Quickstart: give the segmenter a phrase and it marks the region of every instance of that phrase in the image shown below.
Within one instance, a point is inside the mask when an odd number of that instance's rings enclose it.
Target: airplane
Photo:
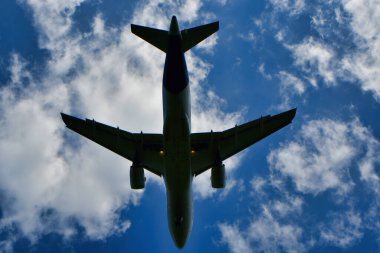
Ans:
[[[130,168],[130,188],[135,189],[143,189],[145,185],[144,169],[164,178],[167,200],[167,210],[168,224],[171,236],[175,244],[179,249],[183,248],[187,241],[193,224],[193,208],[192,179],[211,168],[211,187],[216,188],[224,188],[226,179],[223,161],[287,125],[291,123],[296,113],[296,108],[287,111],[273,116],[265,116],[241,125],[237,125],[224,131],[191,133],[191,113],[189,79],[184,53],[214,33],[219,30],[219,22],[212,23],[180,31],[176,16],[172,16],[169,31],[131,24],[131,32],[166,53],[163,77],[162,97],[163,107],[163,133],[133,133],[88,119],[84,120],[62,113],[61,117],[68,128],[133,162]]]

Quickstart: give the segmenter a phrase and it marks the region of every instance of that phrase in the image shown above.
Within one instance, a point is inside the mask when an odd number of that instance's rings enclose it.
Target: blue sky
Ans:
[[[218,33],[186,54],[192,92],[192,131],[221,130],[267,114],[275,114],[294,107],[298,108],[296,118],[291,125],[225,162],[228,180],[226,189],[218,191],[211,189],[208,172],[194,179],[194,224],[188,243],[182,252],[378,252],[380,248],[380,166],[380,123],[378,119],[380,98],[380,1],[337,0],[321,1],[287,0],[250,1],[246,0],[115,1],[65,0],[46,1],[32,0],[1,0],[0,6],[0,252],[178,252],[171,239],[167,225],[165,191],[163,181],[149,173],[145,191],[132,191],[129,186],[129,162],[65,129],[59,115],[61,111],[81,117],[86,117],[131,131],[162,132],[162,112],[161,85],[164,56],[160,51],[131,34],[130,23],[167,29],[172,15],[177,15],[181,29],[219,20],[220,28]]]

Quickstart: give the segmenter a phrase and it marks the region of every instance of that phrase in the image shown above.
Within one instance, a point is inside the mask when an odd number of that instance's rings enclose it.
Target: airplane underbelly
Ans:
[[[172,187],[178,188],[185,188],[190,187],[191,179],[192,179],[190,161],[190,133],[189,120],[185,114],[181,113],[172,113],[165,119],[164,128],[164,147],[165,179],[166,183]]]
[[[192,194],[191,186],[193,177],[192,174],[190,160],[190,127],[191,121],[189,99],[189,89],[188,85],[183,91],[178,94],[172,94],[163,89],[164,113],[164,127],[163,131],[164,139],[164,161],[165,171],[164,176],[167,192],[167,201],[168,223],[171,234],[178,247],[182,247],[187,240],[192,227],[193,219]]]
[[[190,158],[190,146],[188,141],[179,139],[175,139],[165,143],[165,179],[167,184],[171,186],[171,188],[185,188],[190,187],[191,180],[192,176],[191,177]]]

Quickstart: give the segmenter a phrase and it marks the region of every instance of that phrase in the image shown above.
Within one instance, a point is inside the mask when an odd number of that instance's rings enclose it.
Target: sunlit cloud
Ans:
[[[268,157],[270,168],[291,179],[295,185],[297,190],[304,193],[318,194],[327,190],[334,190],[343,195],[347,194],[353,188],[353,183],[349,172],[349,168],[358,165],[353,161],[363,161],[367,160],[368,152],[372,152],[371,142],[376,141],[367,129],[366,134],[362,134],[365,129],[357,119],[347,123],[326,119],[320,120],[312,120],[302,127],[300,134],[297,139],[271,151]]]

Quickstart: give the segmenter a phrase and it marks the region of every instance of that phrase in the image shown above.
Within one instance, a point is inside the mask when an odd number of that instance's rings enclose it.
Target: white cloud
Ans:
[[[317,9],[316,12],[316,14],[311,17],[311,23],[316,26],[318,27],[320,26],[324,26],[327,21],[323,15],[325,13],[321,10],[323,9]]]
[[[1,229],[14,226],[19,230],[21,235],[35,242],[42,233],[55,232],[66,237],[75,234],[71,220],[75,217],[90,238],[97,238],[106,236],[120,226],[118,218],[115,214],[122,206],[136,201],[139,194],[131,191],[127,187],[129,179],[128,170],[122,169],[124,160],[113,157],[109,154],[91,150],[91,144],[87,149],[83,149],[76,152],[65,146],[62,136],[62,123],[58,112],[63,108],[67,108],[68,96],[68,88],[61,84],[48,87],[38,86],[34,81],[26,87],[21,83],[16,83],[1,90],[0,97],[2,112],[0,122],[1,128],[0,141],[0,186],[5,199],[10,199],[1,205],[3,215],[0,226]],[[21,72],[28,73],[25,68]],[[115,167],[107,168],[110,164]]]
[[[176,15],[181,27],[181,23],[184,22],[189,23],[195,21],[199,16],[206,15],[207,17],[207,13],[201,12],[201,8],[204,2],[200,0],[188,0],[172,1],[154,0],[150,0],[146,1],[139,2],[137,7],[135,11],[134,10],[135,15],[132,19],[133,23],[137,24],[141,24],[167,30],[169,24],[168,23],[172,15]]]
[[[293,45],[287,45],[287,48],[292,51],[295,62],[296,65],[302,67],[303,70],[313,76],[316,74],[320,76],[324,80],[327,85],[334,85],[336,84],[337,70],[334,51],[326,44],[321,43],[316,41],[311,37],[304,39],[301,43]]]
[[[262,189],[266,186],[267,182],[268,181],[261,177],[254,177],[251,181],[250,183],[253,190],[253,193],[251,194],[256,195],[256,194],[260,195],[264,195],[265,193],[264,189]]]
[[[302,12],[305,6],[305,4],[304,0],[270,0],[271,3],[276,10],[284,12],[289,12],[290,15],[297,15]]]
[[[364,5],[361,1],[347,0],[341,0],[345,10],[350,13],[352,18],[350,24],[355,36],[355,43],[358,47],[358,50],[351,54],[346,55],[342,61],[344,69],[353,75],[358,79],[359,84],[363,91],[370,91],[378,102],[380,101],[380,39],[378,35],[380,32],[380,25],[378,21],[380,18],[380,2],[376,0],[368,0]]]
[[[261,65],[260,63],[258,70],[259,72],[265,79],[270,80],[272,79],[272,76],[266,72],[265,68],[265,64],[263,62]]]
[[[44,1],[34,0],[24,0],[25,3],[32,8],[32,12],[35,23],[37,24],[44,33],[43,36],[38,37],[44,45],[48,46],[46,47],[52,46],[56,47],[50,42],[55,42],[59,40],[62,36],[66,36],[72,27],[72,21],[71,17],[77,8],[84,0],[57,1],[51,0]]]
[[[222,235],[222,242],[227,243],[231,251],[235,253],[247,253],[252,252],[252,248],[251,250],[248,240],[247,242],[246,236],[241,234],[238,227],[235,225],[231,225],[224,223],[218,225],[220,231]]]
[[[95,16],[94,21],[92,27],[94,35],[98,35],[100,36],[104,35],[105,31],[105,24],[102,15],[98,14],[99,15]]]
[[[255,202],[260,203],[262,213],[250,212],[251,217],[246,217],[242,220],[236,221],[232,224],[224,223],[224,227],[219,227],[222,234],[222,241],[227,244],[232,252],[237,252],[241,248],[249,247],[249,252],[304,252],[317,247],[334,246],[345,249],[353,245],[363,237],[365,229],[379,231],[377,202],[370,201],[370,210],[365,209],[359,212],[354,211],[352,205],[356,202],[353,198],[337,202],[335,198],[328,212],[327,217],[315,220],[305,218],[304,209],[308,210],[308,215],[314,215],[314,210],[310,209],[310,198],[316,198],[316,196],[293,195],[287,186],[278,188],[277,182],[273,185],[272,180],[267,180],[261,177],[255,177],[251,183],[253,191],[251,196]],[[375,141],[369,130],[360,124],[359,120],[355,119],[347,125],[339,122],[320,120],[302,128],[302,138],[296,139],[304,144],[308,143],[310,151],[317,152],[322,146],[314,145],[317,139],[328,138],[321,141],[329,143],[325,148],[340,158],[341,151],[334,152],[330,147],[338,145],[347,146],[341,143],[349,142],[357,148],[356,157],[350,161],[354,166],[367,159],[367,154],[371,152]],[[336,137],[342,139],[353,138],[348,140],[337,143],[329,137],[334,131],[342,132],[342,136]],[[276,180],[284,180],[276,170],[271,170],[270,177]],[[310,187],[316,187],[315,183],[305,177],[305,184],[310,184]],[[339,184],[352,184],[350,178],[345,178]],[[293,153],[293,163],[297,164],[298,157],[297,153]],[[318,156],[314,153],[315,160],[321,160]],[[313,154],[305,155],[305,160]],[[338,192],[341,186],[335,185]],[[339,209],[332,208],[339,204]],[[367,141],[373,142],[368,146]],[[326,131],[333,131],[327,135]],[[309,192],[310,188],[302,192]],[[323,122],[325,127],[320,127]],[[320,188],[324,188],[323,183]]]
[[[326,3],[315,5],[308,9],[311,13],[311,27],[317,31],[321,37],[321,41],[311,37],[305,38],[302,42],[290,45],[285,40],[284,32],[280,30],[275,37],[293,52],[295,66],[298,66],[313,79],[317,76],[321,77],[326,85],[333,86],[337,84],[340,80],[348,81],[357,85],[365,92],[370,92],[379,103],[380,99],[380,40],[378,36],[380,32],[380,25],[378,21],[380,18],[380,3],[376,0],[367,1],[365,5],[361,1],[351,0],[343,0],[339,1],[330,1]],[[272,4],[276,5],[276,9],[291,12],[291,3],[287,0],[273,0]],[[338,4],[341,3],[342,9]]]
[[[329,223],[324,225],[320,229],[320,238],[322,242],[331,245],[337,246],[342,248],[346,248],[350,246],[354,243],[361,239],[363,235],[362,228],[362,220],[359,214],[352,211],[336,214],[329,218]]]
[[[278,75],[279,78],[281,82],[282,86],[281,88],[285,91],[286,90],[290,90],[298,95],[302,95],[305,91],[305,86],[303,82],[297,77],[292,74],[285,71],[280,71]]]
[[[310,193],[315,195],[330,189],[344,195],[350,191],[354,185],[349,172],[350,168],[359,166],[362,178],[378,180],[373,169],[374,163],[379,162],[374,153],[379,151],[374,149],[374,142],[378,146],[378,141],[371,135],[369,130],[362,125],[358,119],[345,123],[328,119],[323,119],[319,120],[312,120],[302,127],[300,134],[296,139],[272,151],[267,157],[271,170],[279,172],[282,175],[291,178],[295,185],[297,190],[304,193]],[[370,168],[367,172],[366,168]]]
[[[290,107],[290,101],[292,97],[296,95],[300,96],[304,93],[306,88],[304,82],[300,79],[294,75],[286,71],[280,71],[277,75],[277,76],[280,80],[280,94],[282,98],[282,102],[279,108],[284,109],[286,109]]]
[[[281,31],[281,30],[277,32],[275,36],[275,39],[280,42],[284,41],[284,36],[285,38],[284,31]]]
[[[259,203],[262,209],[261,215],[250,211],[251,217],[246,217],[242,220],[235,221],[233,225],[224,223],[235,235],[229,235],[222,231],[223,242],[227,244],[232,252],[236,252],[240,245],[250,246],[250,252],[304,252],[320,246],[334,246],[342,248],[348,248],[360,240],[364,233],[364,229],[379,231],[377,202],[370,199],[370,210],[365,209],[360,212],[354,212],[352,206],[356,203],[354,198],[350,198],[345,201],[334,200],[328,209],[330,213],[326,218],[315,220],[305,218],[304,209],[308,210],[308,214],[314,215],[314,211],[310,209],[310,198],[321,198],[313,195],[303,196],[302,194],[294,195],[284,183],[284,179],[281,175],[290,175],[278,170],[272,168],[268,180],[258,176],[251,180],[253,202]],[[297,179],[294,175],[290,176],[296,184],[300,185],[301,192],[317,194],[333,188],[335,192],[346,193],[348,188],[354,195],[352,189],[354,185],[346,170],[351,167],[360,166],[361,162],[371,157],[379,156],[379,144],[369,131],[356,119],[346,124],[339,121],[325,120],[312,121],[301,129],[301,137],[295,138],[300,146],[304,145],[309,153],[299,154],[288,149],[290,155],[289,164],[293,163],[293,168],[298,172],[299,164],[299,159],[309,160],[311,156],[317,162],[325,160],[330,162],[334,159],[323,157],[318,153],[323,150],[335,157],[334,164],[349,164],[340,170],[340,165],[336,166],[334,172],[323,172],[327,174],[332,174],[339,180],[339,184],[334,184],[330,189],[329,182],[334,180],[326,179],[326,184],[317,178],[322,177],[317,173]],[[354,157],[344,162],[346,155],[353,152],[341,152],[353,149]],[[233,236],[238,236],[244,240],[236,245],[232,244],[237,240]],[[289,148],[295,141],[283,146],[277,150]],[[373,180],[367,181],[361,176],[362,182],[367,183]],[[309,165],[302,168],[308,173],[308,166],[314,166]],[[373,189],[372,185],[368,183],[369,188]],[[358,187],[363,190],[361,183]],[[338,211],[334,208],[339,205]],[[372,171],[370,178],[374,176]],[[248,225],[246,219],[250,220]],[[313,181],[318,181],[319,185]],[[281,181],[279,185],[276,181]]]
[[[237,221],[233,224],[223,223],[223,227],[219,226],[222,236],[222,241],[227,244],[232,252],[239,252],[239,250],[245,250],[249,252],[303,252],[313,245],[313,241],[306,238],[307,234],[299,224],[303,223],[299,221],[302,216],[304,201],[301,197],[295,196],[291,194],[285,189],[278,190],[279,196],[271,192],[274,187],[270,181],[260,177],[254,177],[251,182],[252,190],[251,201],[259,205],[249,212],[249,216]]]
[[[267,206],[263,204],[262,209],[262,214],[252,220],[246,229],[240,229],[238,225],[232,225],[225,223],[219,225],[219,229],[222,234],[222,241],[227,244],[232,252],[284,252],[305,252],[308,246],[308,242],[302,242],[303,229],[295,224],[292,224],[288,222],[282,222],[273,215],[273,209],[278,208],[278,202],[274,205]],[[289,208],[288,203],[282,202],[283,207]],[[294,210],[289,211],[293,212]]]
[[[269,198],[265,195],[261,195],[268,203],[263,205],[264,213],[259,219],[264,232],[268,222],[273,220],[272,228],[276,228],[276,223],[281,224],[281,220],[286,221],[296,221],[296,224],[290,224],[292,228],[314,227],[311,229],[303,232],[296,238],[304,238],[302,246],[306,250],[317,245],[330,245],[342,248],[350,247],[361,239],[364,233],[364,229],[369,229],[373,231],[379,231],[378,214],[378,206],[379,178],[375,168],[379,164],[380,150],[380,143],[372,134],[358,119],[355,118],[349,122],[334,121],[329,119],[312,120],[304,125],[295,140],[287,143],[272,151],[267,157],[270,164],[271,185],[267,184],[264,180],[253,180],[260,185],[259,192],[264,187],[273,187],[281,192],[282,198]],[[302,217],[303,207],[308,205],[307,199],[300,196],[292,196],[283,185],[286,178],[290,178],[299,192],[313,195],[307,197],[316,198],[319,193],[332,190],[334,194],[330,210],[331,214],[314,224],[309,224],[310,221],[298,219]],[[363,189],[370,190],[373,194],[368,195],[368,203],[370,210],[365,209],[359,212],[354,212],[352,206],[357,205],[357,200],[354,196],[357,190],[362,191]],[[359,172],[360,178],[352,178],[355,169]],[[339,206],[338,212],[334,211],[336,206]],[[264,233],[280,234],[270,231]],[[296,242],[301,240],[287,239]],[[293,234],[297,235],[297,230],[294,230]],[[268,251],[274,251],[271,247]]]
[[[376,236],[378,241],[380,238],[380,211],[379,196],[376,191],[374,197],[375,197],[374,201],[371,201],[369,206],[362,215],[362,223],[365,228],[375,232],[375,236]],[[362,229],[361,231],[366,234],[366,231]],[[365,199],[369,199],[368,197]]]
[[[256,39],[256,37],[254,33],[250,31],[251,32],[249,32],[246,34],[238,34],[238,38],[239,38],[245,41],[253,43],[251,42],[254,42]]]
[[[0,251],[3,252],[12,252],[13,248],[13,243],[14,245],[15,240],[11,238],[10,240],[9,238],[6,240],[2,240],[0,243]]]
[[[226,185],[224,189],[222,190],[220,195],[219,196],[219,200],[224,200],[228,194],[232,191],[230,190],[234,189],[242,195],[245,188],[244,185],[244,180],[241,179],[237,180],[232,177],[228,177],[230,178],[226,178]]]
[[[31,11],[39,36],[39,46],[49,51],[51,57],[46,64],[46,71],[37,82],[29,72],[27,62],[14,53],[13,62],[10,68],[12,75],[11,82],[0,89],[0,185],[4,200],[1,204],[3,213],[0,229],[13,227],[34,243],[41,235],[52,232],[60,234],[68,238],[76,234],[75,225],[80,224],[89,239],[100,239],[115,233],[122,233],[131,226],[130,220],[120,220],[119,211],[128,205],[137,203],[142,193],[129,190],[129,162],[66,130],[58,112],[63,111],[85,116],[132,131],[162,132],[161,84],[164,54],[130,34],[129,24],[119,28],[106,27],[101,13],[92,20],[92,31],[82,34],[74,31],[72,15],[82,1],[38,1],[30,0],[24,2]],[[241,116],[240,112],[227,114],[221,111],[221,99],[215,94],[207,93],[201,86],[209,71],[208,64],[190,52],[187,57],[192,92],[193,112],[193,129],[215,129],[223,125],[233,125]],[[183,1],[167,3],[151,0],[138,5],[132,18],[135,23],[167,29],[169,21],[168,15],[162,15],[165,8],[170,13],[181,13],[185,5],[192,11],[184,14],[183,21],[190,22],[199,16],[202,1]],[[195,183],[195,191],[211,183],[207,181]],[[230,171],[239,163],[236,159],[226,163]],[[75,139],[75,145],[66,141],[65,135],[69,135],[70,140]],[[9,244],[1,244],[1,248],[9,248]]]
[[[179,13],[179,17],[185,21],[191,21],[195,20],[198,16],[199,15],[199,11],[202,5],[202,1],[200,0],[185,0],[181,5],[180,11]]]
[[[227,4],[228,0],[216,0],[216,2],[223,6]]]
[[[215,33],[203,41],[196,45],[195,49],[199,49],[206,53],[211,54],[213,54],[214,51],[213,50],[217,43],[218,37],[217,33]]]
[[[32,80],[32,76],[30,72],[26,71],[27,66],[27,62],[23,59],[17,54],[13,53],[11,56],[11,63],[9,67],[9,69],[11,76],[11,84],[15,86],[12,88],[16,88],[18,86],[22,86],[22,84],[29,84]]]
[[[282,223],[275,219],[271,213],[270,210],[265,207],[263,209],[263,214],[256,220],[251,223],[249,227],[249,236],[252,241],[252,245],[255,245],[254,250],[256,252],[282,252],[283,249],[286,252],[305,252],[305,245],[301,241],[301,239],[303,232],[302,228],[296,225],[288,223]]]
[[[277,213],[280,217],[285,217],[292,213],[300,213],[302,212],[303,200],[299,197],[286,196],[285,201],[282,201],[276,200],[272,202],[272,208],[273,212]]]

